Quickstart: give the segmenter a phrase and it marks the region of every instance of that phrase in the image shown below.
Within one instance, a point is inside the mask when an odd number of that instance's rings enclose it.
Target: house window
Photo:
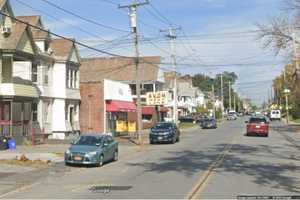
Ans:
[[[74,72],[74,88],[77,88],[77,73],[78,73],[76,69]]]
[[[50,102],[44,102],[44,122],[48,123],[51,122],[51,106]]]
[[[69,82],[70,78],[69,74],[69,70],[66,70],[66,87],[69,87]]]
[[[32,66],[32,82],[36,83],[38,80],[38,68],[36,63],[33,63]]]
[[[32,119],[33,121],[37,121],[38,119],[38,104],[37,103],[33,103],[32,106]]]
[[[73,70],[70,70],[70,88],[73,88],[73,78],[74,80],[73,74]]]
[[[47,85],[48,85],[49,81],[49,66],[47,66],[46,68],[45,66],[44,80],[44,84]]]

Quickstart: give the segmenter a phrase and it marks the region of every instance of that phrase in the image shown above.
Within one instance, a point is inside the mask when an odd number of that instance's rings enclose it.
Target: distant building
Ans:
[[[199,106],[204,106],[205,104],[205,96],[203,92],[199,89],[198,88],[193,86],[192,80],[191,77],[177,75],[177,91],[178,101],[178,112],[179,116],[185,116],[196,112],[196,108]],[[173,113],[174,97],[173,93],[174,85],[174,73],[172,72],[166,72],[165,74],[165,78],[166,82],[164,86],[164,89],[169,91],[170,93],[170,97],[171,97],[167,106],[169,107],[170,112],[168,112],[168,117],[171,120]]]

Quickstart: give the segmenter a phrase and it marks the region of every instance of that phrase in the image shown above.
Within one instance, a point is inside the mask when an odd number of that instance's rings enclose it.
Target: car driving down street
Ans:
[[[250,117],[249,121],[246,121],[247,125],[247,135],[256,135],[268,137],[269,131],[269,123],[266,118],[267,117],[261,116],[253,116],[251,117]]]
[[[207,118],[203,120],[201,124],[202,129],[216,129],[217,127],[217,123],[216,119],[212,118]]]

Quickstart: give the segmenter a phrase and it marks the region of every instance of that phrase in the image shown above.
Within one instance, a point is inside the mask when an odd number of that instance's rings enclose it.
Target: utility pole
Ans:
[[[285,104],[286,110],[286,121],[288,125],[289,122],[289,107],[288,92],[288,88],[286,86],[286,70],[284,69],[284,90],[286,105]]]
[[[216,117],[216,113],[215,104],[216,103],[215,98],[215,91],[214,84],[212,84],[212,90],[213,104],[213,117],[215,118]]]
[[[129,5],[119,6],[119,9],[124,8],[125,8],[129,9],[130,23],[131,29],[132,27],[132,32],[134,36],[135,54],[135,75],[136,89],[137,101],[136,99],[137,107],[137,124],[138,122],[137,130],[138,138],[140,146],[142,143],[141,133],[142,129],[142,115],[141,96],[141,86],[139,60],[139,49],[137,25],[137,8],[144,5],[149,4],[149,1],[147,0],[144,2],[138,3],[137,0],[133,0],[133,3]]]
[[[236,111],[236,94],[232,94],[234,95],[234,111]]]
[[[182,29],[179,27],[175,27],[171,26],[168,30],[161,30],[161,32],[168,32],[167,36],[170,40],[171,56],[172,63],[174,74],[173,94],[174,98],[173,107],[173,120],[177,125],[178,119],[178,96],[177,85],[177,81],[176,58],[175,41],[177,37],[176,35],[176,31]]]
[[[224,109],[224,95],[223,80],[223,74],[221,74],[221,94],[222,108],[222,117],[223,119]]]
[[[229,83],[229,110],[233,109],[232,108],[231,99],[231,81],[229,81],[228,85]]]

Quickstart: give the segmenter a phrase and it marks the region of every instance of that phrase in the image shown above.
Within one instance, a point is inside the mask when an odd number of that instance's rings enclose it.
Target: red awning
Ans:
[[[142,114],[147,115],[153,115],[155,112],[155,107],[142,107]]]
[[[132,102],[123,101],[115,100],[108,100],[110,101],[106,101],[106,111],[109,112],[136,112],[136,105]]]

